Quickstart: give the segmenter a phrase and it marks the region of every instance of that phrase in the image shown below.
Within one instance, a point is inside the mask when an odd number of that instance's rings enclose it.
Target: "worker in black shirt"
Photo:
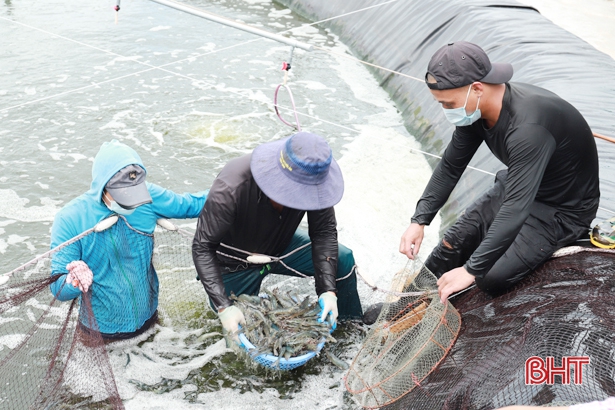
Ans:
[[[437,277],[440,297],[443,302],[452,294],[474,284],[492,296],[501,293],[542,264],[559,248],[568,245],[586,234],[596,214],[600,196],[597,151],[591,130],[582,115],[570,104],[549,91],[527,84],[507,82],[512,78],[513,70],[511,64],[491,63],[485,52],[476,44],[460,41],[443,46],[431,58],[425,80],[448,120],[456,126],[452,139],[418,203],[411,224],[401,238],[400,251],[412,259],[418,253],[424,233],[424,226],[429,224],[448,198],[480,144],[484,141],[492,152],[508,169],[497,173],[494,186],[471,206],[447,232],[424,263]]]
[[[198,221],[192,250],[195,267],[213,306],[217,310],[224,329],[229,333],[236,332],[239,324],[245,320],[240,310],[232,304],[229,293],[256,295],[265,276],[269,274],[298,275],[290,269],[315,278],[315,286],[321,308],[321,321],[328,320],[334,329],[339,314],[340,319],[361,319],[362,311],[356,287],[355,261],[351,251],[338,243],[334,205],[341,200],[344,189],[342,174],[325,139],[315,134],[300,132],[288,138],[260,145],[250,154],[231,160],[221,171],[214,181]],[[308,233],[297,228],[307,212]],[[273,257],[270,263],[266,257]],[[281,262],[274,257],[282,257]]]

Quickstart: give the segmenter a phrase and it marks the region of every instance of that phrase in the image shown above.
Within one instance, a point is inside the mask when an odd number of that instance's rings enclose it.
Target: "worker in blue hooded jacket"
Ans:
[[[148,329],[157,319],[158,293],[158,278],[152,263],[154,241],[153,234],[158,218],[197,218],[207,198],[207,191],[180,195],[154,184],[145,182],[146,170],[137,152],[116,140],[103,144],[93,162],[91,190],[69,202],[57,213],[52,227],[51,242],[52,249],[91,228],[111,215],[118,215],[118,221],[106,230],[88,235],[55,253],[52,258],[51,275],[62,275],[50,285],[52,293],[61,301],[71,300],[81,296],[83,292],[91,291],[91,303],[95,324],[81,306],[80,320],[86,331],[95,326],[105,339],[123,339],[135,336]]]

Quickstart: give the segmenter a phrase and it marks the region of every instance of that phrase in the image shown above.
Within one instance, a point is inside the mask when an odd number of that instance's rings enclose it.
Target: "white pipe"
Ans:
[[[169,0],[151,0],[158,3],[196,16],[241,30],[293,46],[308,51],[312,51],[312,45],[307,44],[260,29],[219,16],[204,11],[197,8]]]

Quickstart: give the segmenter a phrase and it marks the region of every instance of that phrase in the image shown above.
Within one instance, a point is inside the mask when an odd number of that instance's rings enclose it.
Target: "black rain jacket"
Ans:
[[[223,272],[232,272],[247,269],[246,263],[217,254],[217,250],[243,259],[247,256],[220,246],[221,243],[249,252],[279,257],[288,246],[303,217],[307,212],[308,231],[312,244],[312,254],[315,271],[315,287],[318,295],[328,291],[336,292],[335,280],[337,268],[338,245],[335,212],[333,207],[316,211],[303,211],[284,207],[281,213],[274,209],[269,199],[256,184],[250,169],[251,153],[228,162],[214,181],[198,220],[192,250],[193,258],[198,275],[207,293],[218,310],[232,305],[231,300],[227,297],[222,279]]]
[[[507,83],[499,118],[491,129],[486,129],[482,119],[469,126],[457,127],[416,208],[412,222],[427,226],[447,200],[476,151],[484,141],[495,156],[508,167],[504,201],[485,238],[464,267],[468,272],[479,277],[484,276],[511,245],[528,216],[532,202],[538,201],[558,210],[567,224],[589,227],[596,214],[600,198],[597,148],[590,127],[578,110],[555,94],[539,87],[521,83]]]

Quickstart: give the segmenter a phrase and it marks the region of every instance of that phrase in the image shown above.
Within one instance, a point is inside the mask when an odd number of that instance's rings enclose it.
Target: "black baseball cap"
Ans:
[[[487,55],[482,48],[475,44],[464,41],[449,43],[436,51],[430,60],[425,78],[428,88],[436,90],[443,90],[459,88],[477,81],[492,84],[501,84],[507,82],[512,78],[513,72],[512,65],[507,63],[491,63]]]
[[[146,171],[140,166],[135,164],[131,164],[119,170],[107,183],[105,187],[107,191],[120,206],[127,209],[133,209],[146,203],[151,203],[152,199],[150,195],[145,182],[146,176]]]

